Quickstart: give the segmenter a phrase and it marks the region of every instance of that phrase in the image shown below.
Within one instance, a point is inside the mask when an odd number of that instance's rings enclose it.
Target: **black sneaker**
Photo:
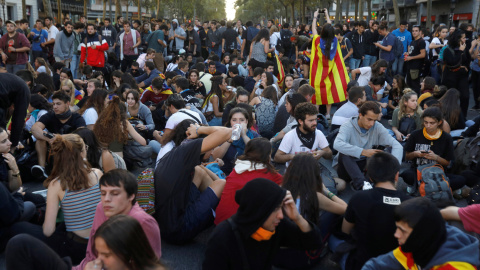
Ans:
[[[363,188],[364,182],[362,181],[353,181],[353,179],[350,183],[352,189],[356,191],[362,190]]]
[[[47,178],[48,178],[48,176],[45,172],[45,170],[42,166],[38,165],[34,165],[31,169],[32,176],[39,180],[43,181],[44,180]]]

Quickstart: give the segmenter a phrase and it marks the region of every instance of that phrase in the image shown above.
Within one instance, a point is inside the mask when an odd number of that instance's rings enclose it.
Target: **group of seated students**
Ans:
[[[208,69],[200,58],[191,68],[179,59],[177,68],[162,75],[149,60],[144,65],[144,75],[132,76],[138,64],[132,64],[132,70],[112,72],[110,84],[102,74],[86,66],[83,71],[88,80],[75,82],[66,68],[54,68],[53,73],[59,75],[59,87],[55,87],[53,78],[38,75],[36,79],[30,78],[24,70],[19,73],[32,90],[25,130],[27,140],[21,141],[36,151],[38,162],[31,170],[32,177],[43,180],[47,189],[45,217],[41,222],[32,222],[36,198],[27,192],[17,191],[22,182],[20,171],[12,155],[7,131],[0,131],[0,147],[5,161],[0,169],[5,185],[0,185],[5,201],[0,249],[7,247],[7,266],[12,269],[90,269],[100,266],[109,270],[115,262],[129,269],[162,269],[160,239],[173,244],[186,244],[215,223],[216,227],[208,241],[203,269],[263,269],[275,266],[288,269],[312,266],[321,260],[327,244],[333,252],[353,242],[353,246],[340,256],[339,263],[345,269],[402,269],[391,261],[403,256],[423,269],[455,262],[476,266],[480,264],[477,240],[441,223],[427,227],[441,215],[428,201],[412,199],[402,190],[395,190],[399,176],[408,184],[407,193],[414,194],[417,184],[416,167],[426,164],[440,164],[446,171],[453,192],[480,183],[478,171],[450,172],[449,167],[454,158],[454,139],[457,135],[476,136],[480,125],[480,117],[467,123],[458,104],[458,91],[434,85],[427,76],[422,84],[422,97],[405,87],[403,77],[395,76],[390,87],[384,76],[385,64],[380,60],[367,72],[361,69],[360,76],[371,76],[348,85],[348,100],[339,106],[332,118],[329,130],[318,124],[319,108],[310,102],[316,90],[304,79],[286,75],[281,88],[274,79],[273,66],[267,61],[264,68],[249,69],[251,77],[239,77],[237,66],[231,65],[227,68],[219,62],[218,56],[212,55],[208,60]],[[137,183],[134,176],[126,170],[126,154],[132,142],[138,147],[148,150],[143,158],[155,158],[153,173],[154,212],[151,217],[136,203]],[[336,195],[345,188],[346,181],[357,191],[348,204]],[[452,245],[457,249],[476,247],[462,254],[447,254]],[[459,209],[448,209],[449,217],[466,216]],[[275,165],[286,163],[286,171],[283,176],[277,172]],[[391,130],[381,123],[382,117],[391,117]],[[410,162],[411,168],[400,171],[400,163]],[[26,259],[17,259],[23,254],[36,254]],[[61,208],[63,223],[56,222]],[[378,256],[393,250],[393,256]],[[117,261],[112,262],[105,257],[113,255]],[[220,168],[214,171],[211,161]]]

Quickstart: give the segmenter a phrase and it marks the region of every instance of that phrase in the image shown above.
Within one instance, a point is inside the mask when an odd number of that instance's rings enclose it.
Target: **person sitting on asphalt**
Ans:
[[[55,134],[68,134],[80,127],[85,127],[86,125],[84,118],[79,113],[73,113],[70,109],[70,103],[71,99],[70,96],[63,91],[58,91],[52,96],[53,104],[53,111],[45,114],[32,126],[31,131],[34,136],[37,140],[35,146],[38,158],[38,165],[32,166],[32,175],[42,180],[46,179],[48,176],[45,171],[45,168],[47,156],[47,142],[51,145],[55,139]],[[44,132],[44,129],[47,129],[49,133]]]
[[[258,178],[249,182],[240,190],[236,191],[235,200],[239,205],[237,213],[231,218],[219,224],[212,233],[207,243],[203,265],[203,270],[216,269],[271,269],[274,256],[282,245],[303,250],[319,248],[321,237],[319,229],[312,223],[303,218],[298,211],[295,201],[290,192],[282,188],[269,179]],[[285,214],[289,219],[284,219]]]
[[[333,116],[330,129],[333,131],[338,128],[344,123],[349,121],[353,117],[358,116],[358,110],[361,105],[366,101],[365,91],[363,87],[356,86],[351,88],[348,92],[348,101],[338,109],[336,111]]]
[[[475,269],[480,264],[479,255],[479,242],[475,237],[466,234],[457,228],[452,226],[446,225],[437,207],[428,198],[422,197],[408,200],[396,207],[394,216],[397,228],[394,235],[398,240],[399,247],[392,251],[369,260],[363,267],[362,270],[369,270],[380,269],[384,270],[417,269]]]
[[[464,207],[453,206],[449,206],[441,210],[440,211],[444,220],[449,221],[458,221],[462,222],[465,230],[470,232],[474,232],[478,234],[480,233],[480,223],[479,219],[480,215],[480,204],[471,204],[471,205]]]
[[[359,269],[371,258],[378,256],[394,249],[398,246],[396,239],[393,235],[395,231],[395,221],[393,217],[395,206],[408,199],[405,193],[396,190],[395,186],[398,180],[400,165],[398,161],[393,155],[383,152],[379,152],[370,157],[367,163],[367,175],[374,185],[373,189],[362,192],[355,193],[350,200],[343,220],[342,229],[343,233],[351,235],[355,242],[355,249],[344,255],[340,263],[342,269]],[[342,241],[333,235],[330,239],[330,247],[334,252]]]
[[[213,224],[214,216],[214,210],[217,206],[222,192],[225,186],[225,181],[212,172],[201,167],[201,171],[196,168],[201,164],[202,157],[209,158],[213,149],[231,138],[233,129],[224,127],[209,127],[192,124],[187,131],[189,141],[174,148],[160,160],[154,172],[155,188],[155,212],[154,217],[160,225],[162,236],[166,241],[176,244],[183,244],[191,240],[201,232]]]
[[[333,163],[334,169],[338,164],[337,171],[340,178],[346,180],[351,180],[352,186],[356,191],[368,186],[363,184],[371,182],[365,177],[363,172],[366,165],[367,158],[372,156],[378,152],[382,152],[381,148],[392,147],[392,153],[397,159],[400,164],[402,160],[403,148],[398,141],[389,134],[387,129],[382,124],[377,121],[381,112],[379,107],[376,102],[367,101],[360,107],[358,117],[354,117],[342,125],[336,138],[334,144],[334,149],[338,151]]]
[[[255,138],[247,142],[245,149],[245,153],[243,155],[239,156],[232,171],[226,178],[226,184],[224,189],[218,206],[216,210],[215,224],[217,225],[230,217],[237,212],[238,205],[235,201],[235,192],[243,188],[245,184],[252,180],[260,177],[261,178],[269,179],[279,185],[282,185],[282,174],[277,173],[270,161],[271,157],[271,145],[266,138]]]

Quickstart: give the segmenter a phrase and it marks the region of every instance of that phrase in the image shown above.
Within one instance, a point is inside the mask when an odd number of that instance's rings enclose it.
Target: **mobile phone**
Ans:
[[[55,135],[49,132],[44,132],[43,135],[48,138],[51,139],[55,137]]]
[[[421,153],[429,153],[429,151],[422,150]]]

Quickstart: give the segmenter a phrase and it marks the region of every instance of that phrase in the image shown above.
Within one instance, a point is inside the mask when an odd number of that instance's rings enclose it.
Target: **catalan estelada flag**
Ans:
[[[346,93],[347,85],[350,81],[343,59],[340,46],[336,38],[333,41],[334,47],[333,45],[329,56],[323,54],[325,46],[324,42],[318,34],[313,38],[310,60],[310,85],[315,88],[315,94],[312,98],[312,103],[319,105],[323,105],[337,103],[346,100]]]
[[[276,76],[278,80],[278,86],[281,88],[283,88],[283,85],[285,77],[285,73],[283,65],[279,58],[277,54],[275,54],[275,62],[278,70],[278,74]]]

